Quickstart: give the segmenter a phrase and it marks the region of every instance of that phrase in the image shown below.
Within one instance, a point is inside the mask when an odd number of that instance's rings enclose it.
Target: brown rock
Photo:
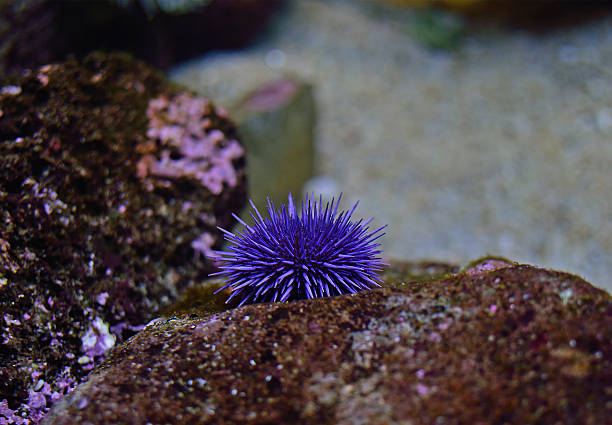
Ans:
[[[594,1],[568,0],[561,2],[553,0],[543,0],[532,2],[522,2],[520,7],[516,7],[517,3],[511,0],[499,0],[493,1],[479,0],[384,0],[390,3],[420,7],[443,7],[483,20],[511,24],[534,31],[547,31],[578,24],[604,16],[609,13],[610,9],[606,2]]]
[[[234,126],[221,109],[168,83],[158,72],[125,56],[92,55],[79,62],[74,60],[41,67],[0,88],[0,422],[37,421],[51,405],[92,369],[111,347],[132,335],[176,299],[179,289],[192,285],[214,267],[203,255],[222,239],[216,225],[230,227],[234,221],[229,214],[243,206],[246,196],[243,149],[237,141]]]
[[[70,53],[81,57],[97,50],[112,51],[127,51],[155,66],[164,68],[186,59],[199,56],[210,50],[241,48],[253,42],[263,32],[273,16],[282,7],[284,0],[243,0],[237,1],[215,0],[167,1],[133,0],[73,1],[19,0],[3,0],[0,4],[0,77],[25,68],[36,68],[46,63],[60,61]]]
[[[346,296],[280,304],[256,304],[205,317],[185,316],[156,321],[111,354],[74,392],[58,403],[43,423],[50,424],[86,423],[99,424],[122,423],[299,424],[542,424],[565,423],[602,424],[609,420],[612,389],[612,297],[574,275],[522,265],[514,265],[479,273],[458,273],[439,280],[401,283],[401,289],[388,287]],[[395,282],[403,280],[395,267],[391,267]]]

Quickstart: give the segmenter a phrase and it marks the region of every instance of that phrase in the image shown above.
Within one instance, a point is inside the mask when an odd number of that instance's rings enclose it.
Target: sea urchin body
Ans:
[[[358,203],[349,211],[338,212],[339,199],[323,206],[321,199],[314,202],[307,197],[301,204],[301,215],[297,212],[291,193],[287,205],[282,205],[277,211],[268,199],[268,217],[263,218],[252,202],[254,225],[248,225],[234,216],[246,228],[242,231],[233,233],[221,228],[229,244],[227,251],[217,253],[221,271],[216,274],[225,276],[228,282],[222,289],[231,288],[233,292],[227,301],[240,298],[240,305],[248,303],[286,301],[355,293],[379,285],[377,274],[384,264],[377,255],[381,253],[375,241],[385,233],[380,233],[384,226],[370,232],[367,225],[371,220],[352,222],[350,218]]]

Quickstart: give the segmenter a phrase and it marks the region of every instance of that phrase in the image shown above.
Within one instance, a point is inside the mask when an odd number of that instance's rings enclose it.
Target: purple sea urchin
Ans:
[[[372,219],[353,223],[349,220],[358,203],[349,211],[338,212],[339,197],[337,202],[333,200],[323,208],[321,198],[314,202],[307,197],[301,204],[301,215],[297,213],[293,199],[290,193],[287,206],[283,205],[277,211],[268,199],[268,217],[263,218],[252,202],[254,225],[248,225],[233,215],[246,229],[235,234],[221,228],[230,244],[228,251],[216,253],[221,263],[221,271],[215,274],[226,276],[228,283],[221,289],[230,288],[234,291],[227,301],[237,297],[241,299],[240,306],[247,303],[284,301],[330,296],[353,293],[379,285],[377,274],[384,264],[377,255],[381,253],[375,241],[384,234],[380,232],[386,225],[369,233],[367,225]]]

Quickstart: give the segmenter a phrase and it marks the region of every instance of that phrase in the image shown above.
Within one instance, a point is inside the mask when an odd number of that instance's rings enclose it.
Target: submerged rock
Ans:
[[[509,0],[500,0],[494,1],[480,0],[386,0],[385,2],[422,8],[444,8],[483,20],[509,24],[536,31],[547,31],[578,24],[582,22],[599,18],[609,13],[610,7],[604,2],[597,2],[571,1],[559,2],[552,0],[544,0],[533,2],[523,2],[520,7],[516,7],[516,2]]]
[[[0,422],[36,422],[53,402],[74,386],[105,356],[109,349],[135,333],[176,299],[179,288],[190,286],[214,267],[204,256],[222,239],[215,225],[232,226],[231,212],[241,208],[246,198],[243,149],[236,139],[235,128],[223,110],[168,83],[159,73],[125,56],[92,55],[80,62],[72,60],[31,71],[0,90],[0,323],[2,347],[0,357]]]
[[[161,68],[166,68],[177,62],[201,55],[211,50],[240,48],[250,44],[260,36],[276,12],[283,7],[284,0],[243,0],[239,1],[207,0],[158,1],[154,0],[109,0],[90,2],[74,1],[18,0],[5,0],[0,3],[0,77],[25,68],[37,67],[49,62],[62,60],[69,54],[83,56],[95,50],[128,51],[137,57]]]
[[[233,424],[256,423],[346,424],[605,423],[609,415],[612,386],[612,297],[573,275],[493,259],[470,265],[463,273],[436,265],[429,273],[427,267],[394,266],[384,275],[387,287],[352,295],[280,304],[256,304],[204,317],[189,315],[157,320],[114,351],[79,387],[55,406],[44,424],[179,423],[216,423]],[[409,281],[418,270],[432,276],[449,271],[446,277],[427,281]]]
[[[247,167],[249,176],[248,189],[249,196],[255,204],[264,208],[267,197],[276,205],[285,202],[289,193],[300,195],[305,182],[312,177],[314,170],[314,131],[316,123],[315,103],[312,86],[293,79],[286,78],[265,84],[249,94],[235,107],[231,111],[236,120],[239,132],[248,151]]]

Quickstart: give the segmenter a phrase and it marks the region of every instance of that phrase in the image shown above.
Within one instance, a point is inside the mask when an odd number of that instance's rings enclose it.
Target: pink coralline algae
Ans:
[[[222,192],[224,183],[231,187],[235,187],[239,181],[233,162],[243,157],[244,150],[237,140],[229,138],[219,129],[214,126],[213,121],[225,115],[224,110],[214,107],[207,99],[186,93],[182,93],[170,99],[165,94],[149,101],[147,112],[149,123],[147,137],[157,143],[159,147],[157,154],[147,153],[138,164],[138,173],[139,177],[154,176],[169,179],[188,177],[195,178],[213,194],[217,195]]]
[[[472,263],[465,268],[463,272],[468,275],[474,275],[493,271],[509,267],[513,265],[510,261],[500,258],[495,258],[491,257],[489,258],[483,258]]]
[[[82,341],[82,349],[85,354],[90,360],[95,357],[105,355],[107,351],[111,349],[115,345],[116,339],[115,335],[109,332],[109,325],[99,318],[96,318],[92,323],[89,329],[81,339]],[[84,361],[85,363],[89,363],[89,361]]]
[[[191,242],[191,246],[195,251],[201,253],[203,256],[212,258],[214,255],[214,251],[212,247],[215,241],[215,239],[209,233],[205,232],[200,235],[200,237]]]

